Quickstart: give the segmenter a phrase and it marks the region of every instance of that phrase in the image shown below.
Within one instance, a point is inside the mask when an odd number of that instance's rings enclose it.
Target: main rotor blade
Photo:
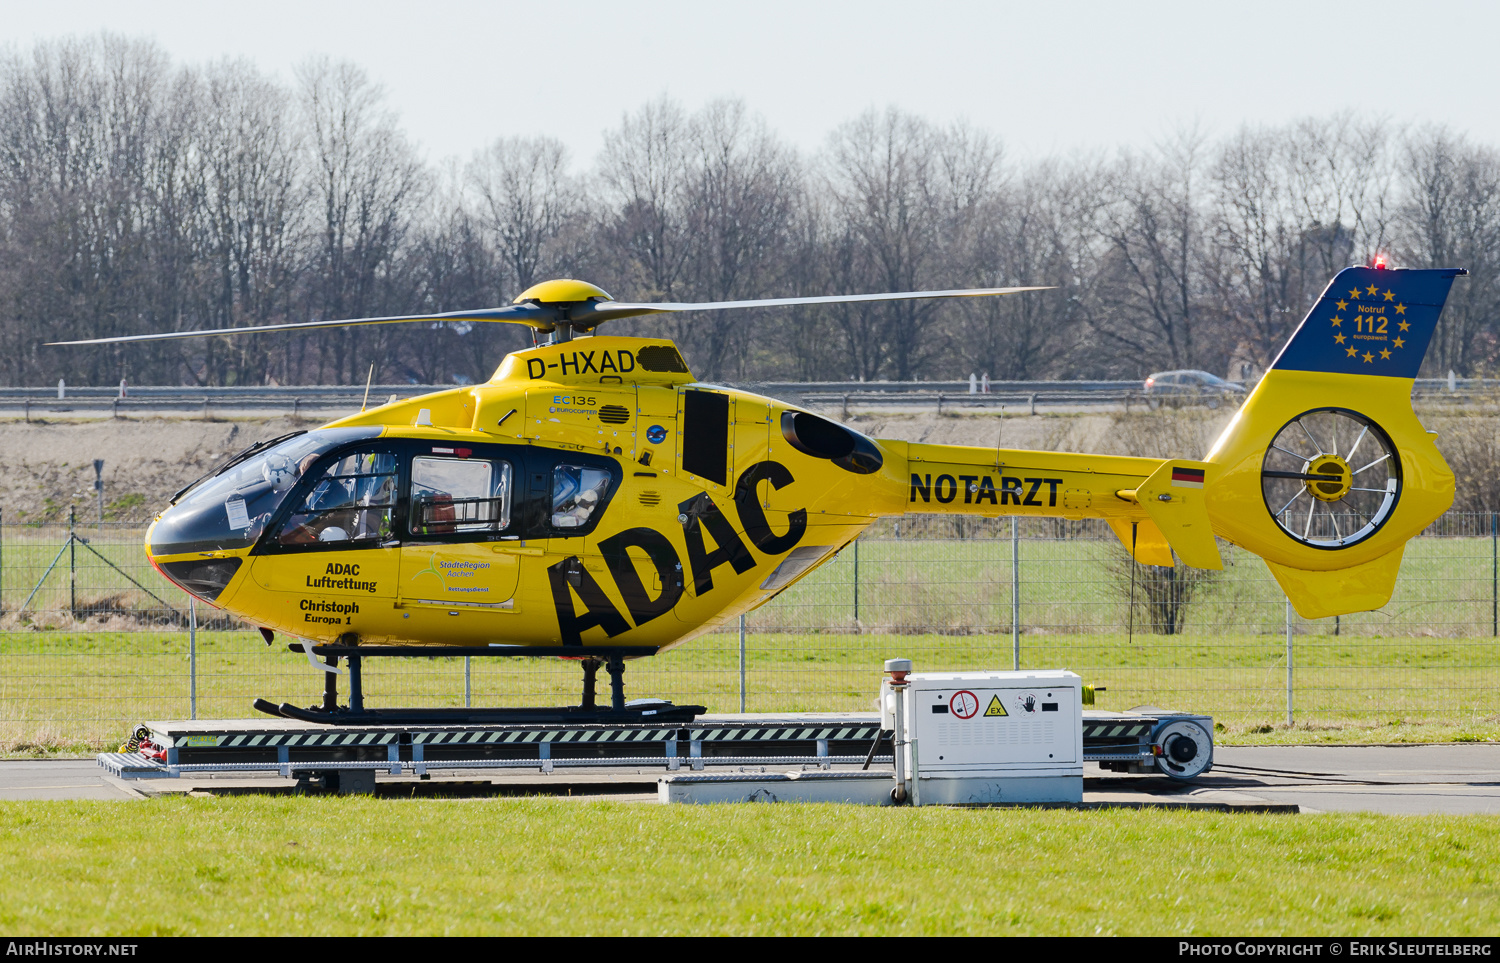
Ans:
[[[552,306],[526,303],[495,308],[423,315],[395,316],[340,320],[326,320],[228,328],[171,332],[47,343],[51,345],[89,345],[186,339],[224,335],[234,335],[380,324],[449,321],[496,322],[524,324],[542,331],[552,330],[560,312]]]
[[[551,304],[528,302],[503,307],[433,314],[299,322],[268,325],[158,333],[47,343],[59,346],[92,345],[174,340],[216,336],[309,330],[378,324],[445,321],[495,322],[523,324],[543,332],[553,331],[560,322],[588,330],[608,320],[654,314],[785,306],[993,296],[1029,291],[1049,290],[1053,287],[1009,287],[1005,288],[971,289],[766,299],[696,303],[624,303],[609,301],[591,301]]]
[[[1023,292],[1055,289],[1051,286],[1016,287],[906,292],[852,295],[782,298],[696,303],[625,303],[610,301],[589,302],[575,306],[570,313],[569,320],[580,326],[591,326],[613,319],[652,314],[697,311],[712,311],[747,308],[870,302],[916,299],[939,299],[992,296]]]

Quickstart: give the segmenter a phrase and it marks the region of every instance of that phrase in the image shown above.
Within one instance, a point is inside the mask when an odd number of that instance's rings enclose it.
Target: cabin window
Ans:
[[[415,535],[441,535],[475,532],[497,532],[510,527],[513,470],[510,462],[481,459],[418,456],[412,461],[411,533]]]
[[[338,457],[321,472],[283,525],[277,541],[284,546],[355,542],[378,542],[391,537],[397,478],[397,455],[383,452],[355,452]]]
[[[565,529],[581,528],[587,525],[609,490],[610,472],[600,469],[569,465],[559,465],[554,469],[552,495],[551,524],[554,528]]]

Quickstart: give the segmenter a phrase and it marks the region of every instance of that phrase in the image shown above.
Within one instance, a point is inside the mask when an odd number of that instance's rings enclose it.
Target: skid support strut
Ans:
[[[336,672],[327,672],[324,679],[325,683],[322,708],[326,711],[332,712],[338,708],[337,676]],[[339,657],[331,654],[325,657],[325,663],[331,668],[337,669]]]
[[[350,678],[350,696],[349,707],[351,711],[359,712],[364,710],[362,688],[361,665],[361,656],[350,654],[348,658],[348,670]]]
[[[580,708],[587,709],[596,709],[596,689],[597,671],[601,664],[601,660],[594,658],[584,658],[581,662],[584,674],[583,688]]]
[[[611,708],[615,710],[623,710],[625,706],[623,676],[625,667],[623,658],[619,656],[609,656],[606,665],[606,671],[610,674],[611,690]]]

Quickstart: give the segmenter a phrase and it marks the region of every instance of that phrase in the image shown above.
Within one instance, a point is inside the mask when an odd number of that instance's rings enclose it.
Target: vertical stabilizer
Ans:
[[[1390,598],[1405,543],[1447,510],[1453,501],[1454,477],[1411,407],[1411,391],[1450,289],[1461,270],[1391,270],[1357,267],[1341,271],[1319,298],[1205,460],[1215,466],[1217,480],[1207,491],[1207,510],[1215,533],[1263,557],[1301,615],[1317,617],[1378,608]]]

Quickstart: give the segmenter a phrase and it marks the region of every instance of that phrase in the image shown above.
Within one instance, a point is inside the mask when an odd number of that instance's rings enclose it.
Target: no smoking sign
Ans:
[[[979,701],[976,695],[968,690],[960,690],[951,697],[949,704],[951,713],[958,718],[967,720],[974,717],[979,712]]]

